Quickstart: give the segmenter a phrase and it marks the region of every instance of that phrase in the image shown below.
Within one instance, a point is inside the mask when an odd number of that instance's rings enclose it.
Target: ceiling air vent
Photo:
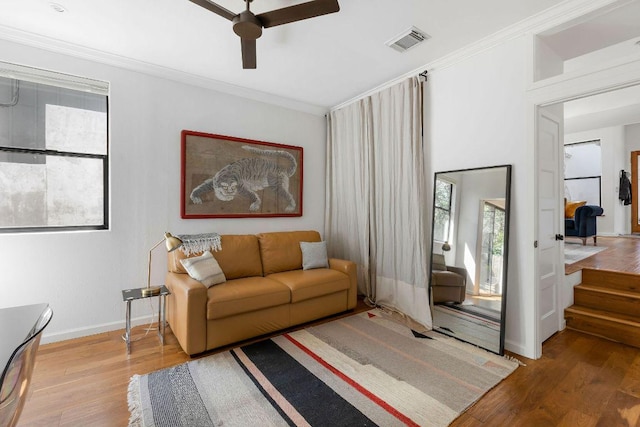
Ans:
[[[386,45],[394,49],[399,52],[404,52],[413,47],[426,40],[431,37],[424,32],[415,27],[412,27],[387,42],[386,41]]]

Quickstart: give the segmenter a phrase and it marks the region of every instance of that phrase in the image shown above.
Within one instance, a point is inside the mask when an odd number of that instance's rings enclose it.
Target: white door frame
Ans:
[[[539,108],[593,95],[640,84],[640,55],[624,58],[603,68],[581,72],[575,72],[551,78],[531,84],[527,91],[527,117],[528,151],[535,161],[530,163],[529,170],[530,182],[533,187],[531,194],[537,194],[536,147],[536,138],[538,125],[537,116]],[[539,295],[540,287],[538,269],[538,257],[537,250],[533,249],[534,241],[538,239],[538,203],[535,199],[533,212],[534,218],[533,222],[534,228],[530,246],[533,251],[533,262],[535,270],[533,300],[533,313],[536,317],[539,310]],[[534,341],[534,357],[539,358],[542,354],[542,346],[539,322],[537,318],[532,322],[535,326]],[[531,46],[533,46],[535,36],[531,34]]]

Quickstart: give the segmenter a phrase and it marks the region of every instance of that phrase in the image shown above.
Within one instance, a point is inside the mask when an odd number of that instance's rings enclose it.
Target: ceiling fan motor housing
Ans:
[[[262,33],[262,24],[258,18],[253,13],[248,10],[245,10],[233,18],[233,31],[243,39],[254,40],[260,37]]]

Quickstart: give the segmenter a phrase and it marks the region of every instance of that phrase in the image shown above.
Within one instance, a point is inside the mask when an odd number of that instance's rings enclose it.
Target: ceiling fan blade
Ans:
[[[242,55],[243,69],[257,69],[256,60],[256,39],[246,39],[242,38],[241,41]]]
[[[225,18],[231,20],[238,14],[236,14],[221,6],[217,5],[217,4],[207,0],[188,0],[200,6]]]
[[[304,3],[267,12],[255,16],[262,22],[263,27],[267,28],[298,21],[323,15],[338,12],[340,8],[337,0],[315,0]]]

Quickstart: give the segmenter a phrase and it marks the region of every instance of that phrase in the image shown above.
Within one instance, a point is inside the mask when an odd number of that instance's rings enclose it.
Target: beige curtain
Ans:
[[[425,207],[432,203],[427,199],[422,136],[422,90],[421,83],[417,77],[408,79],[394,86],[331,113],[328,118],[327,167],[327,184],[325,234],[331,256],[353,260],[358,264],[358,276],[359,290],[370,302],[397,310],[428,327],[432,326],[428,298],[428,252]]]

